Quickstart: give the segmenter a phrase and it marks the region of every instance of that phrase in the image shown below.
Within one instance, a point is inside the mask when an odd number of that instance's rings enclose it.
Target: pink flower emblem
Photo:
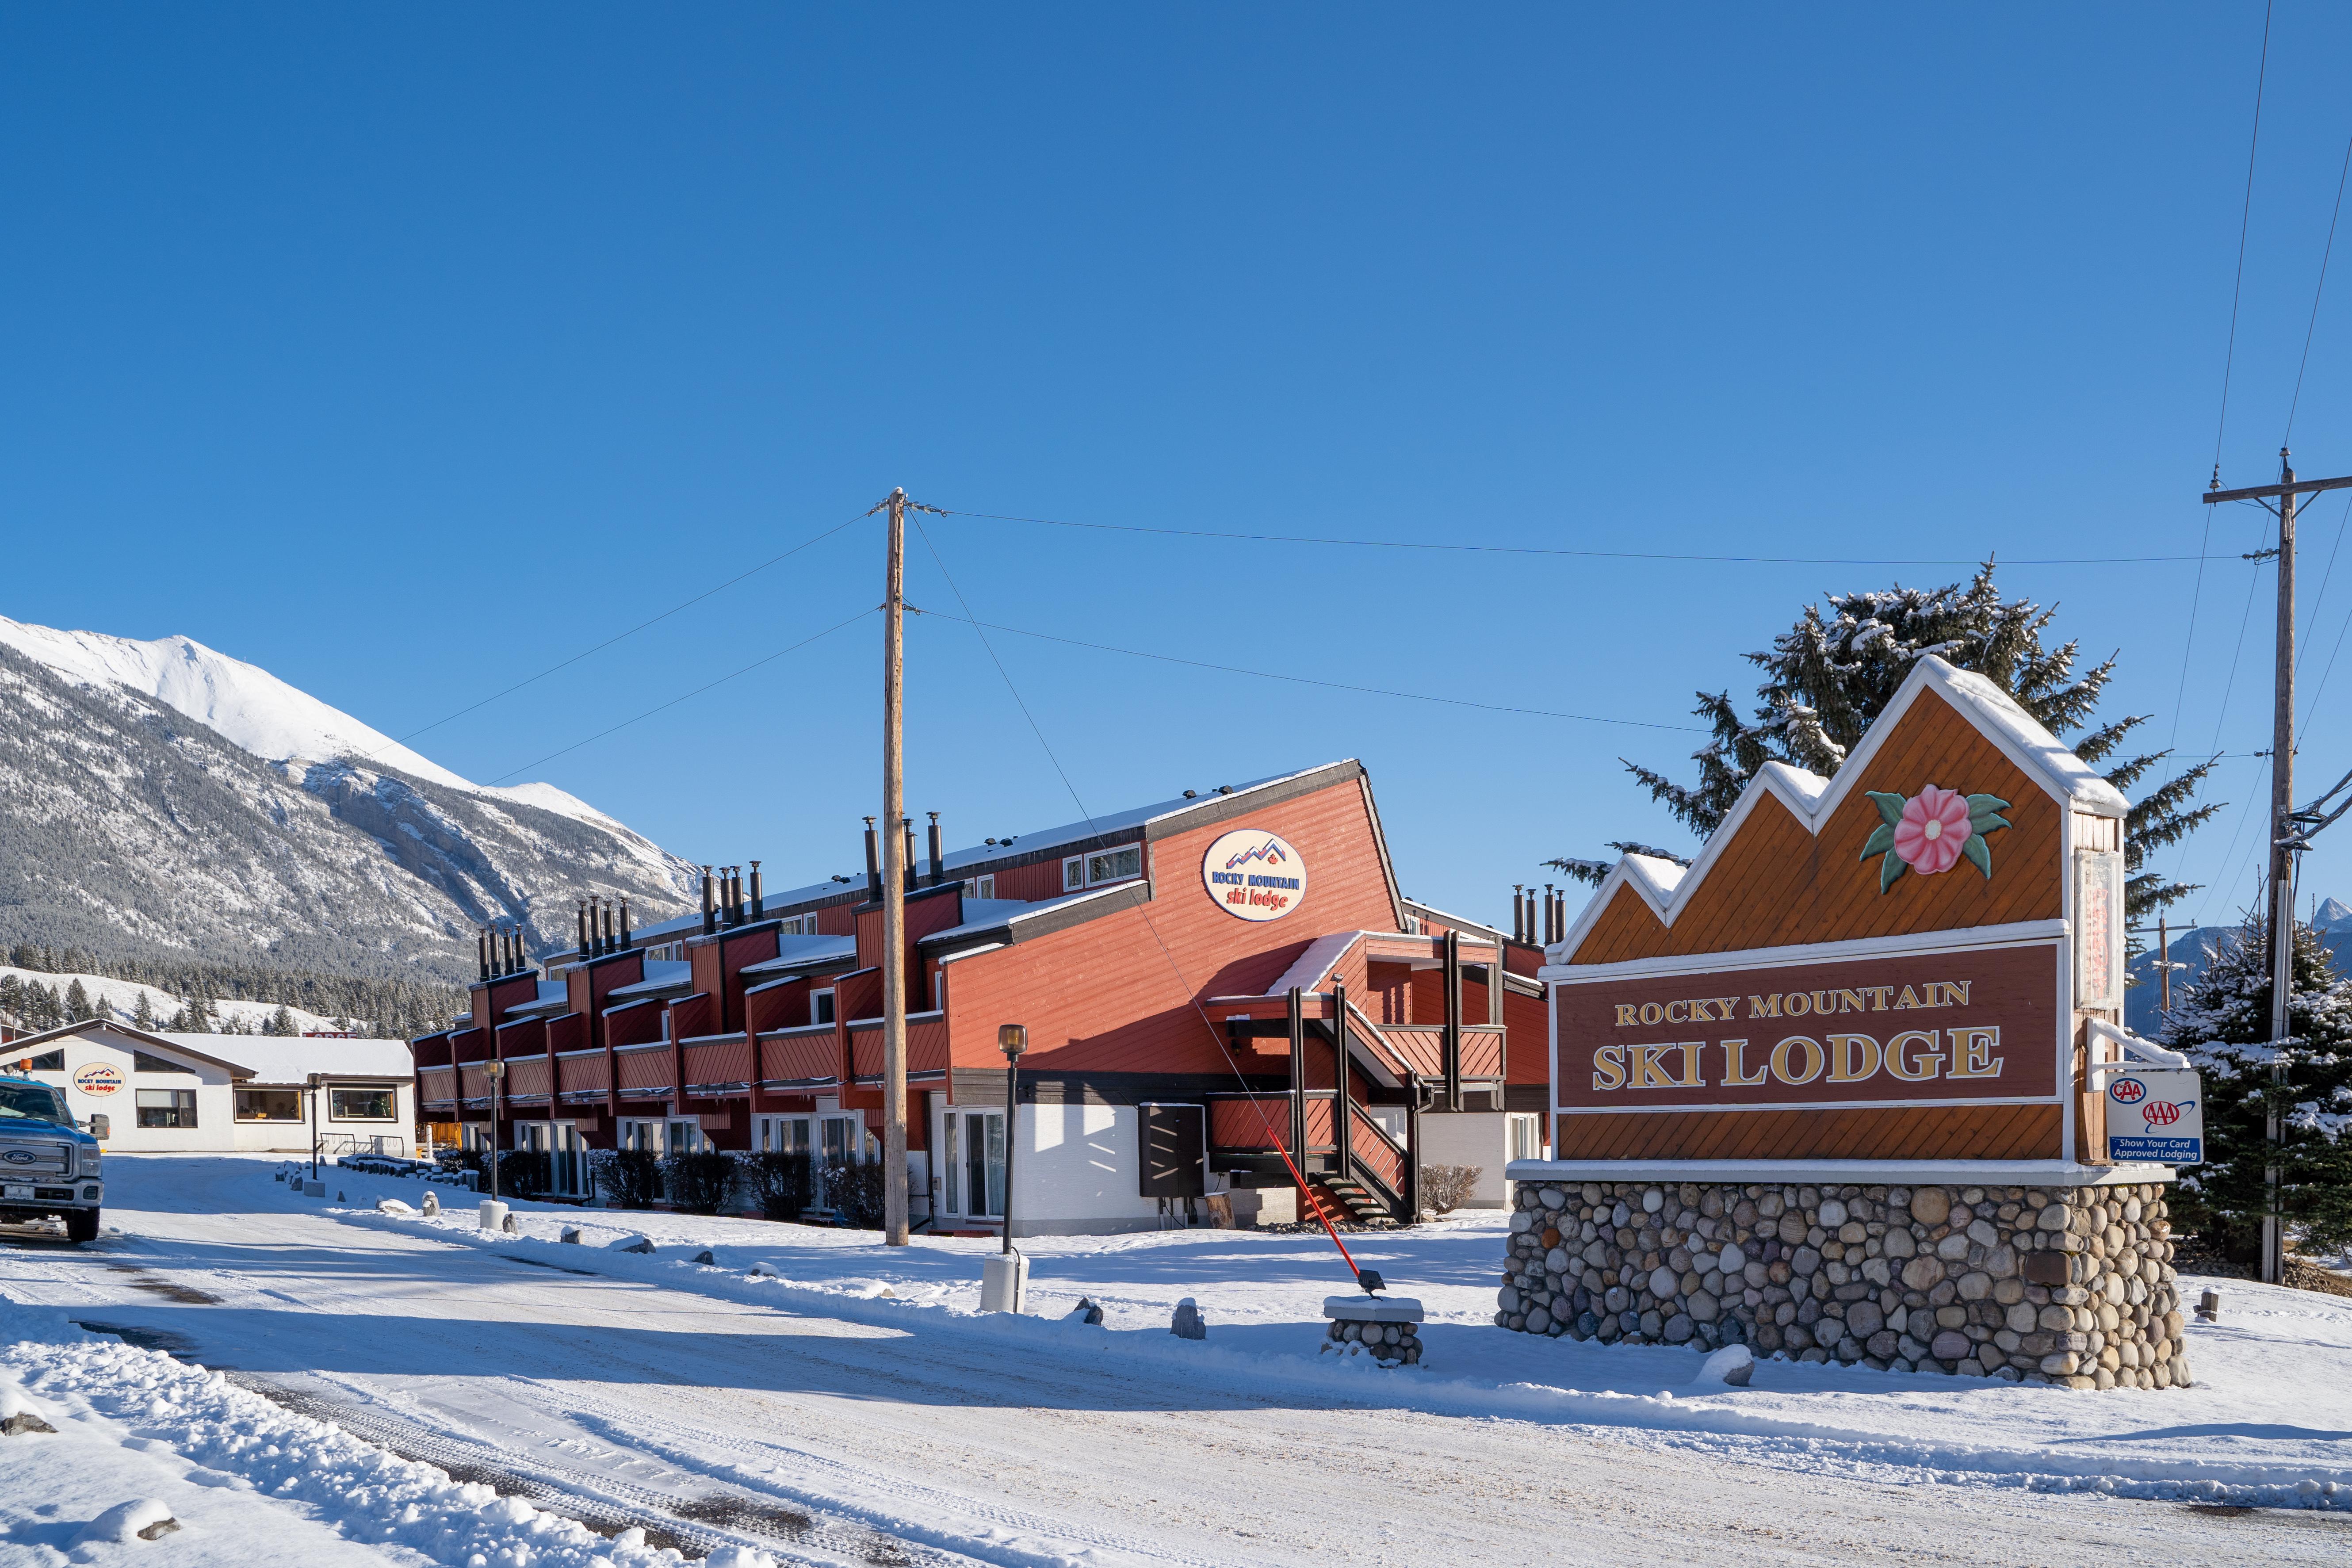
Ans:
[[[1906,865],[1923,875],[1941,874],[1958,862],[1971,834],[1969,802],[1965,795],[1928,784],[1916,796],[1904,802],[1893,832],[1893,850]]]

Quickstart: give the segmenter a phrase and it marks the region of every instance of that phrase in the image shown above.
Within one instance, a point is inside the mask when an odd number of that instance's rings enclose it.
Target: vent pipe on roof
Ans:
[[[877,833],[876,826],[877,817],[869,816],[864,818],[866,824],[865,839],[867,886],[870,899],[879,900],[882,894],[882,887]]]
[[[488,932],[486,926],[478,927],[478,978],[484,982],[490,978]]]
[[[587,900],[575,900],[578,955],[581,961],[584,963],[593,956],[591,950],[587,916]]]
[[[742,924],[744,905],[742,884],[740,866],[730,866],[727,868],[726,897],[727,924],[731,927]]]
[[[902,817],[904,881],[907,891],[913,891],[918,888],[919,876],[915,831],[910,817]]]
[[[601,900],[601,928],[598,945],[600,954],[608,954],[614,951],[614,928],[612,901],[608,899]]]
[[[702,867],[702,931],[709,935],[717,929],[714,905],[715,889],[712,866],[707,864]]]
[[[755,921],[764,920],[764,902],[759,860],[753,859],[750,862],[751,869],[750,889],[751,917]]]
[[[1515,943],[1526,943],[1528,940],[1526,914],[1526,905],[1523,884],[1514,884],[1513,896],[1513,913],[1514,921],[1512,939]]]
[[[939,821],[940,813],[930,811],[928,815],[929,820],[928,841],[930,886],[940,886],[944,879],[942,832]]]
[[[624,951],[632,945],[627,905],[625,898],[619,905],[619,945]]]

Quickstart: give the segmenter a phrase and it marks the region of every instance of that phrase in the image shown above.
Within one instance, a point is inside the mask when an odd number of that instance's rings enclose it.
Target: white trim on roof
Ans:
[[[1994,683],[1930,654],[1918,660],[1896,694],[1831,780],[1778,762],[1766,763],[1687,868],[1652,857],[1626,854],[1611,871],[1558,942],[1546,949],[1547,967],[1567,963],[1622,886],[1631,885],[1662,923],[1669,929],[1763,796],[1772,795],[1816,837],[1859,783],[1869,763],[1924,691],[1932,689],[2063,807],[2115,819],[2126,817],[2130,802]]]

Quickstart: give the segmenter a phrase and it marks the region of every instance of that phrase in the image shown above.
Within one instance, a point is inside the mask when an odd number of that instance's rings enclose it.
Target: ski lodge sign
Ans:
[[[2107,1119],[2122,1115],[2099,1068],[2121,1061],[2124,797],[1995,685],[1927,657],[1832,780],[1769,763],[1690,866],[1627,855],[1549,953],[1541,976],[1551,983],[1555,1161],[1990,1161],[2108,1165]],[[2132,1149],[2184,1148],[2145,1136],[2134,1116]]]

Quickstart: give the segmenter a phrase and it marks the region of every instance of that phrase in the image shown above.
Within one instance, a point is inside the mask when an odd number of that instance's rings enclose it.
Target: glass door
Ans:
[[[1002,1111],[950,1111],[945,1117],[946,1145],[943,1161],[946,1206],[948,1214],[977,1218],[1002,1217],[1004,1201],[1004,1117]]]

